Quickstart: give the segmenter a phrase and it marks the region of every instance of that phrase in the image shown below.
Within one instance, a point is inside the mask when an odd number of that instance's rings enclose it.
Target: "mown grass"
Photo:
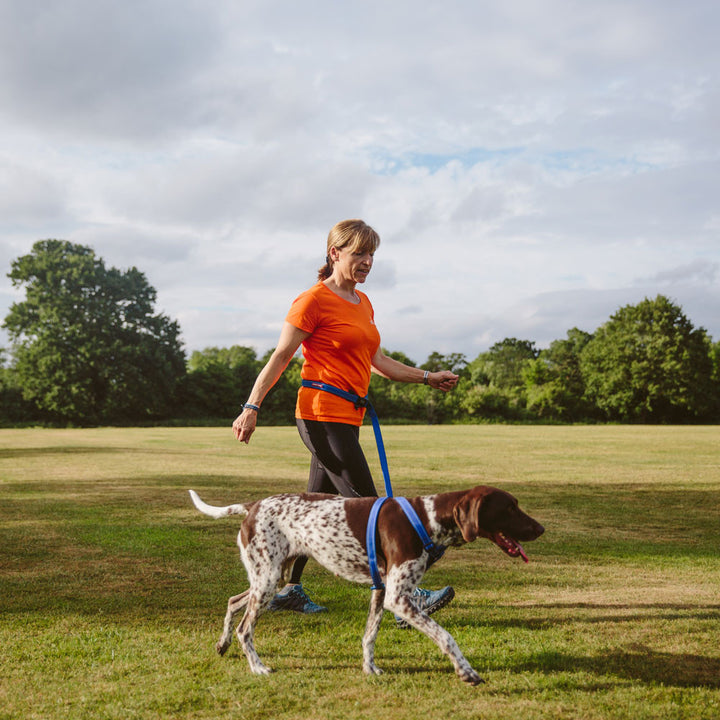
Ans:
[[[192,509],[186,489],[194,486],[208,502],[223,503],[304,488],[308,456],[293,428],[260,428],[249,447],[237,445],[227,429],[0,430],[0,718],[265,718],[288,719],[521,718],[716,719],[720,708],[720,427],[386,427],[384,429],[396,494],[414,495],[491,483],[512,491],[548,531],[528,547],[530,565],[511,560],[484,541],[451,551],[426,577],[425,586],[455,585],[457,599],[438,616],[487,683],[475,689],[461,683],[437,648],[418,632],[397,630],[386,617],[377,644],[377,661],[386,674],[371,679],[362,676],[360,643],[370,591],[336,578],[310,562],[305,585],[331,612],[314,618],[279,612],[262,617],[256,639],[260,655],[278,671],[268,678],[253,677],[235,643],[224,659],[214,654],[227,597],[246,585],[234,544],[239,518],[214,521]],[[364,429],[364,442],[381,486],[371,431]]]

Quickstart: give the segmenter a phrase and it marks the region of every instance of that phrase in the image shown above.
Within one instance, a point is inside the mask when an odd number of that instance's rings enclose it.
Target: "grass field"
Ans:
[[[399,631],[386,616],[378,639],[376,661],[386,674],[372,679],[361,674],[361,641],[370,589],[338,580],[311,561],[305,575],[306,588],[331,611],[314,618],[279,612],[262,617],[255,640],[261,657],[278,672],[267,678],[253,677],[235,642],[224,659],[214,653],[228,596],[246,587],[234,542],[240,518],[215,521],[194,511],[186,490],[195,487],[208,502],[219,504],[304,488],[309,457],[293,428],[260,428],[249,447],[238,445],[226,429],[1,430],[0,438],[0,718],[123,718],[363,719],[394,720],[436,718],[503,720],[633,718],[715,720],[720,717],[720,427],[616,427],[416,426],[384,429],[396,494],[412,495],[491,484],[510,490],[546,528],[545,536],[526,547],[531,564],[511,560],[484,540],[453,550],[425,576],[424,586],[455,585],[457,599],[437,616],[487,683],[474,689],[460,682],[433,643],[415,631]],[[370,429],[362,433],[378,485],[382,485]]]

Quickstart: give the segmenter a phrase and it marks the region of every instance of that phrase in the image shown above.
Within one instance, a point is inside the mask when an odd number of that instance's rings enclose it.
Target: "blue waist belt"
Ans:
[[[372,589],[384,589],[377,563],[377,517],[384,502],[389,498],[393,498],[386,453],[377,414],[367,396],[363,397],[351,392],[317,381],[302,379],[302,386],[331,393],[353,403],[356,408],[366,408],[371,418],[385,483],[386,497],[380,497],[374,503],[369,517],[366,536],[366,542],[371,576],[373,582]],[[442,556],[445,550],[444,546],[433,543],[418,516],[406,498],[397,496],[397,501],[418,535],[430,557],[430,563],[434,562]]]
[[[340,397],[354,404],[357,409],[366,408],[371,418],[377,446],[385,484],[386,494],[389,498],[393,496],[386,454],[377,413],[367,397],[361,397],[354,393],[318,381],[304,380],[302,382],[302,386],[308,388],[325,391]]]

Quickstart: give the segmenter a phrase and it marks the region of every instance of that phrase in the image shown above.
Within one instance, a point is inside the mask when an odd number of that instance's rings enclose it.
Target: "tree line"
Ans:
[[[261,357],[250,347],[207,348],[185,356],[178,323],[155,311],[156,291],[136,267],[123,271],[107,266],[91,248],[56,239],[36,242],[30,253],[13,261],[9,275],[14,285],[25,290],[25,299],[12,305],[3,323],[11,339],[12,347],[0,350],[0,424],[7,426],[28,423],[79,425],[157,423],[227,423],[235,416],[269,354]],[[663,295],[620,308],[593,334],[574,328],[546,349],[538,349],[532,341],[507,337],[469,362],[464,355],[432,353],[419,367],[430,370],[449,369],[461,375],[456,390],[445,395],[426,386],[398,384],[373,375],[369,395],[383,422],[449,423],[498,421],[529,422],[717,423],[720,419],[720,343],[714,343],[704,328],[695,328],[679,306]],[[263,403],[262,421],[267,424],[292,424],[302,361],[296,357]],[[402,352],[385,352],[410,365],[416,364]]]

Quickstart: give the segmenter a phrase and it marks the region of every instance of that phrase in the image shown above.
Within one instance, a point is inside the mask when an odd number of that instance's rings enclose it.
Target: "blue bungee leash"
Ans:
[[[377,562],[377,519],[382,505],[390,498],[386,497],[378,497],[371,509],[366,532],[366,543],[373,590],[384,589],[385,585],[382,581]],[[404,497],[394,497],[421,540],[424,550],[428,553],[431,564],[440,559],[446,550],[445,546],[436,544],[432,541],[415,511],[408,500]]]
[[[369,414],[371,419],[375,436],[378,453],[385,484],[386,494],[389,498],[393,496],[388,464],[378,416],[368,397],[362,397],[356,394],[319,381],[315,381],[303,379],[301,383],[303,387],[316,389],[325,391],[340,397],[354,404],[356,409],[365,408]]]
[[[353,403],[357,409],[366,408],[371,418],[386,489],[386,497],[379,497],[372,506],[366,533],[366,543],[371,577],[373,582],[372,589],[385,589],[377,564],[377,520],[381,507],[388,498],[394,498],[389,473],[389,468],[378,416],[368,397],[361,397],[356,394],[322,382],[303,379],[302,386],[331,393]],[[415,511],[405,497],[396,497],[397,501],[418,535],[425,550],[429,554],[431,563],[436,561],[444,554],[445,546],[437,545],[432,541]]]
[[[378,497],[371,509],[366,532],[366,543],[369,562],[369,567],[372,580],[371,590],[385,589],[382,580],[377,563],[377,520],[380,509],[388,497]]]

